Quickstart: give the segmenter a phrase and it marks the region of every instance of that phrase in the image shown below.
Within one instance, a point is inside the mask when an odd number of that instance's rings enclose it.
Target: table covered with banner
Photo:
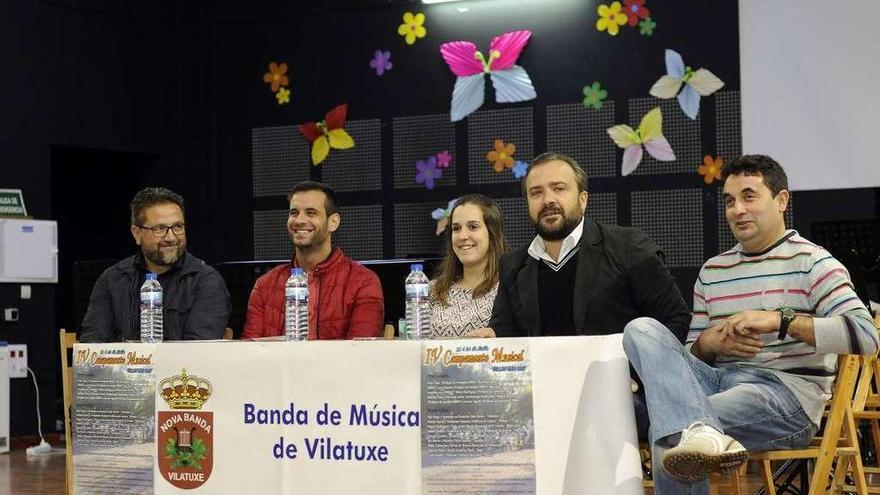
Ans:
[[[393,494],[642,494],[641,470],[633,415],[628,364],[621,348],[621,335],[595,337],[444,340],[437,341],[201,342],[78,344],[74,347],[73,437],[74,493],[181,493],[182,489],[202,493]]]

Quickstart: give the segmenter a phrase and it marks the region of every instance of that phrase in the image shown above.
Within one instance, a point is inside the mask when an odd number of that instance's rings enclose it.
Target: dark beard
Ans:
[[[143,251],[145,258],[156,265],[161,266],[170,266],[175,264],[182,256],[186,246],[182,243],[178,243],[174,255],[165,254],[164,256],[161,246],[157,246],[155,250],[151,251]]]
[[[562,217],[563,220],[559,227],[553,228],[548,228],[541,224],[539,216],[539,221],[533,224],[536,234],[546,241],[557,241],[565,239],[577,226],[581,221],[583,217],[581,216],[578,218],[570,217],[563,212]]]

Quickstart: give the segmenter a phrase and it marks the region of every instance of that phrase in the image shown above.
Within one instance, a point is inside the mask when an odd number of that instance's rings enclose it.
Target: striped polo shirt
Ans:
[[[747,310],[775,311],[781,308],[792,308],[799,314],[813,317],[816,341],[815,347],[789,336],[780,342],[776,333],[763,334],[764,346],[759,354],[750,359],[719,355],[714,365],[719,367],[735,365],[760,367],[772,371],[795,395],[810,418],[818,425],[823,414],[825,402],[830,396],[836,372],[837,354],[859,354],[876,352],[878,335],[870,314],[854,292],[847,270],[829,252],[805,239],[790,229],[779,241],[761,253],[746,253],[741,244],[707,261],[702,267],[694,288],[694,309],[687,344],[691,345],[703,329],[722,322],[728,317]]]

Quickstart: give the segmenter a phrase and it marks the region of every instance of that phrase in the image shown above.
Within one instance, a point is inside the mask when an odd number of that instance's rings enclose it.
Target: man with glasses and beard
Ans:
[[[530,218],[537,234],[531,243],[504,256],[501,262],[501,277],[489,328],[475,331],[476,335],[505,337],[528,336],[600,335],[621,333],[631,318],[648,315],[662,322],[683,343],[688,331],[689,310],[664,262],[663,254],[657,245],[639,229],[601,224],[585,216],[588,200],[587,175],[575,160],[562,154],[544,153],[534,159],[522,184]],[[635,399],[640,438],[647,438],[647,418],[643,394],[637,394]]]
[[[184,220],[184,201],[181,196],[165,188],[145,188],[136,194],[131,202],[131,234],[141,251],[105,270],[95,283],[79,337],[80,342],[106,342],[138,340],[140,323],[139,296],[140,288],[149,272],[155,273],[163,289],[163,324],[164,340],[201,340],[222,338],[229,316],[229,294],[224,282],[217,271],[186,251],[186,226]]]

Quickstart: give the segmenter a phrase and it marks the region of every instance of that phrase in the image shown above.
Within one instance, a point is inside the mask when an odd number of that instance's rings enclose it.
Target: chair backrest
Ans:
[[[838,372],[831,401],[828,407],[826,420],[823,434],[817,455],[809,495],[824,493],[832,470],[832,464],[837,456],[839,447],[851,447],[858,453],[858,441],[854,421],[852,407],[856,382],[859,373],[861,361],[859,355],[840,355],[838,362]]]
[[[76,334],[67,332],[62,328],[60,331],[60,351],[64,410],[66,453],[66,493],[71,495],[73,486],[73,452],[71,422],[70,423],[72,398],[72,360],[68,358],[68,353],[72,353],[73,346],[76,342]]]

